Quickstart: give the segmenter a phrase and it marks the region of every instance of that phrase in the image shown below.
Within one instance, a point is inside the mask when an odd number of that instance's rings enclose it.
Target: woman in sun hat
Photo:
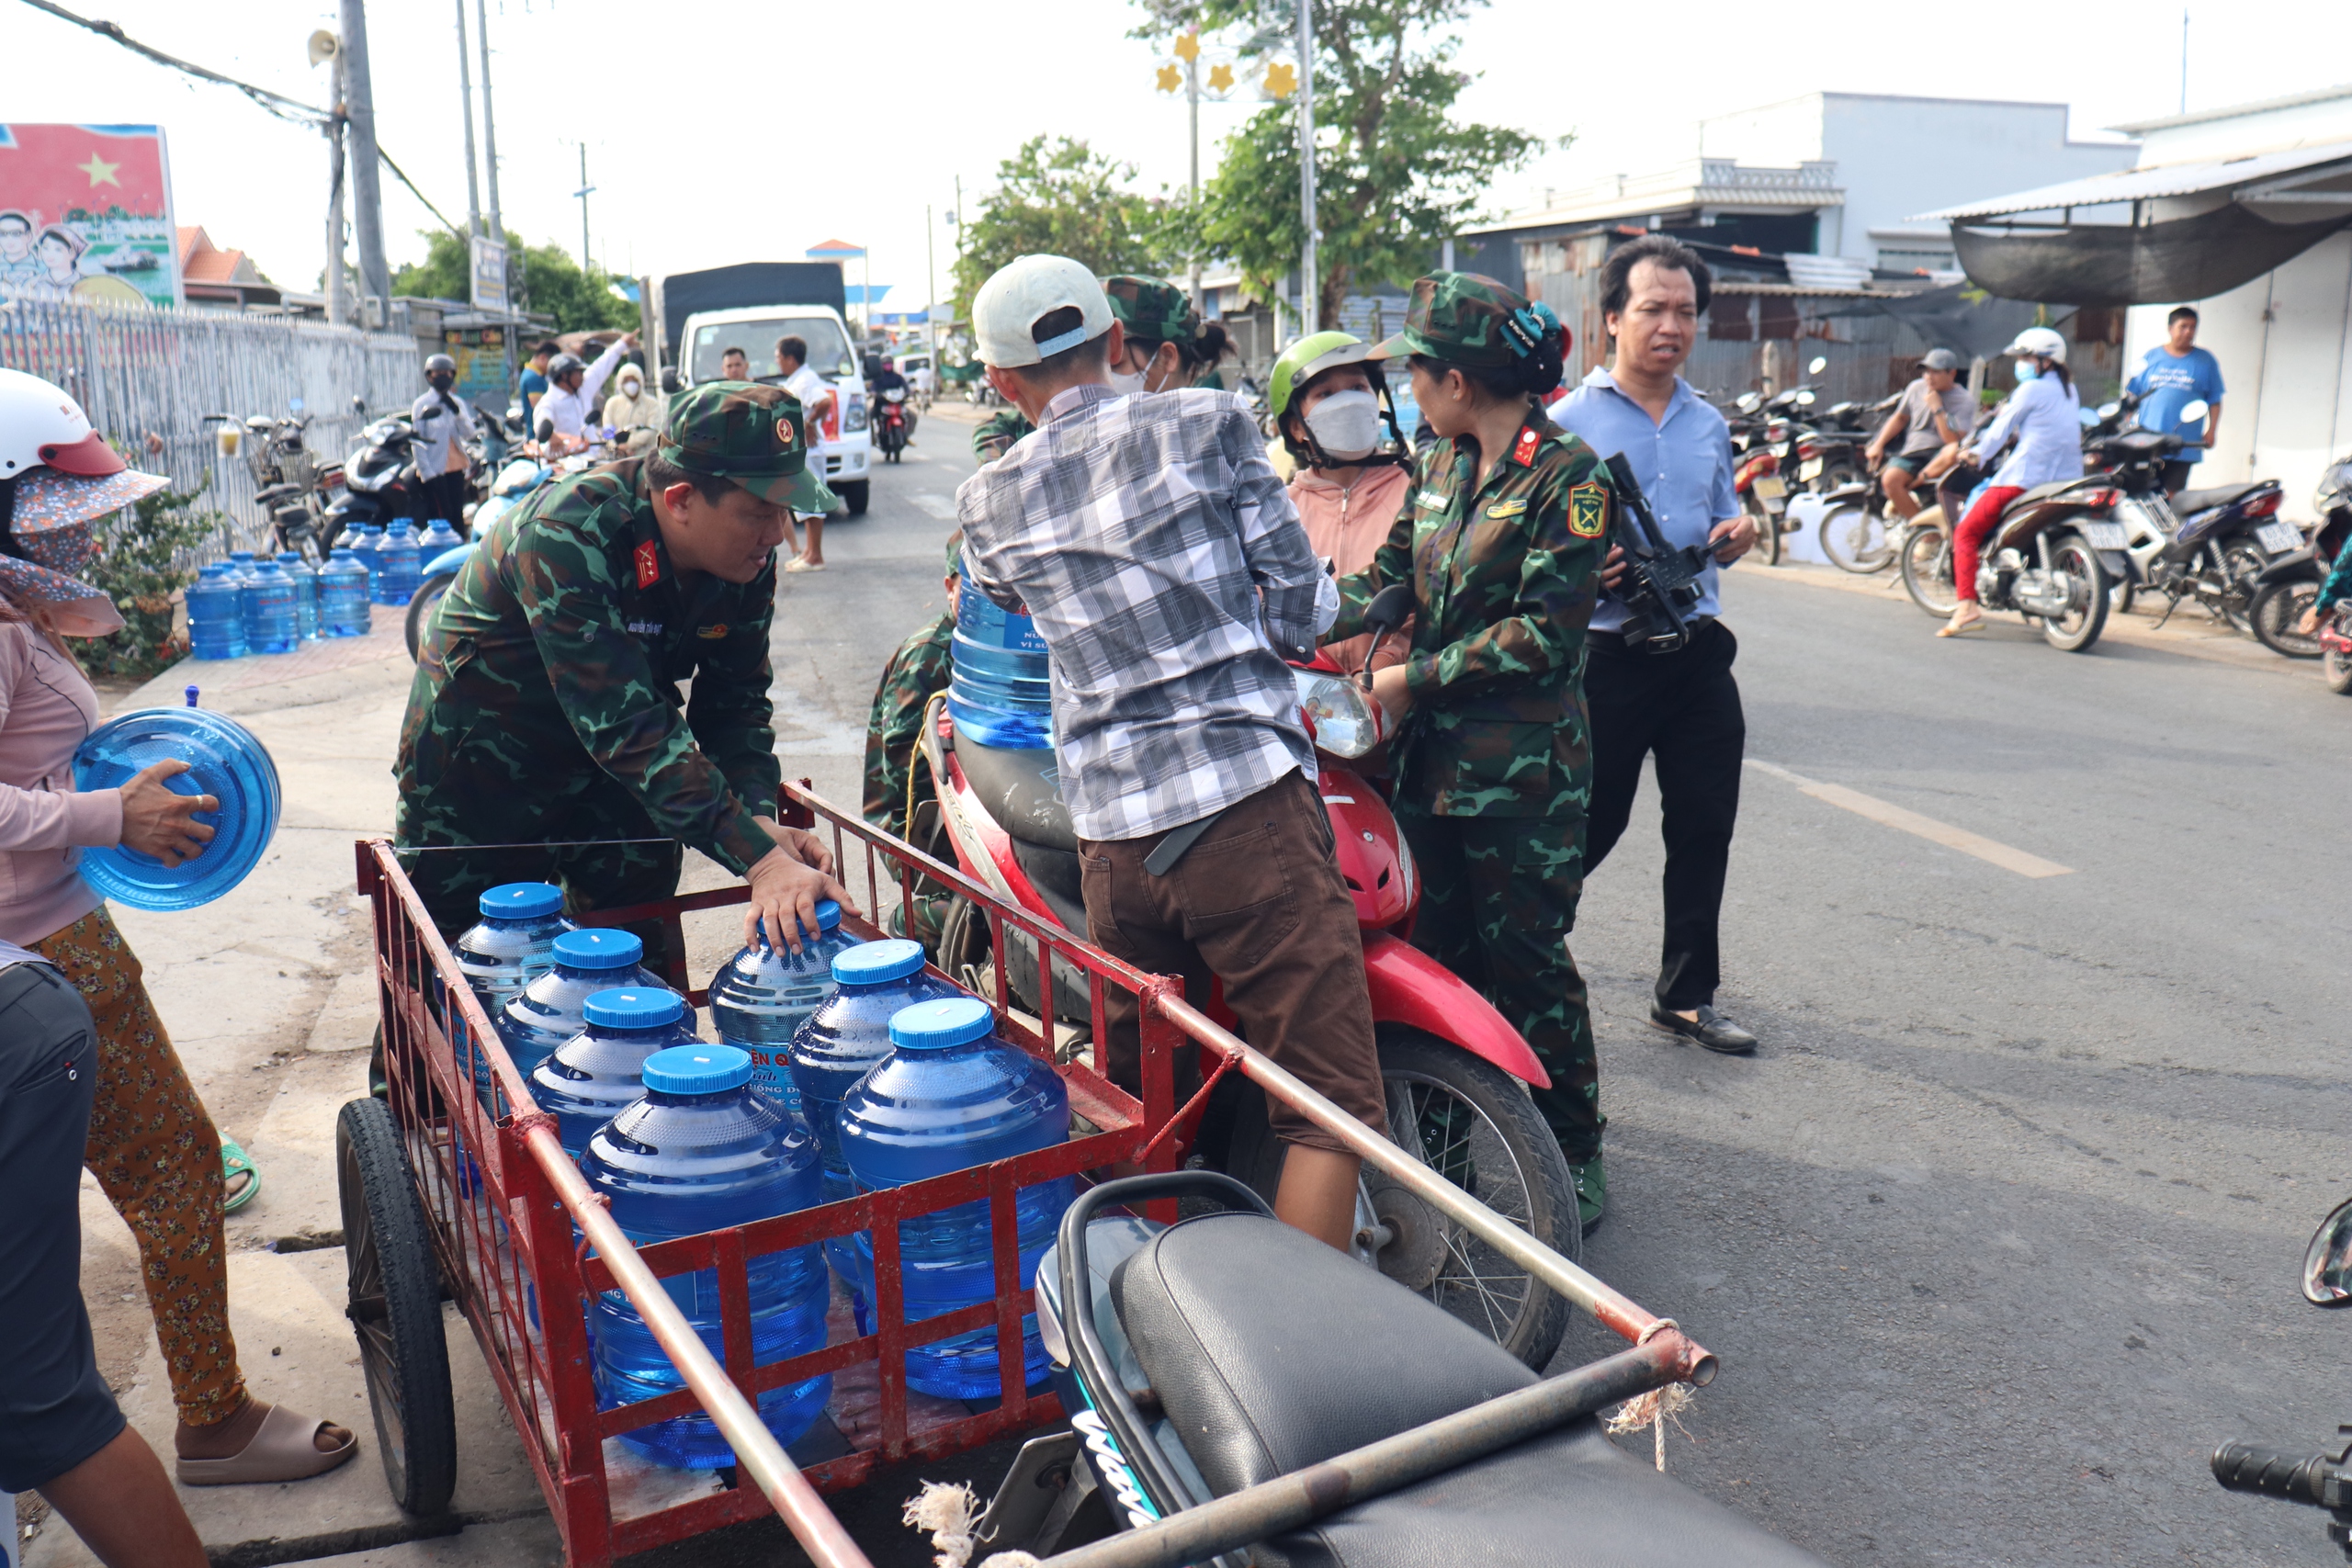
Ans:
[[[199,853],[213,832],[192,817],[219,807],[213,796],[176,795],[164,782],[187,764],[158,762],[117,789],[77,793],[73,783],[73,752],[98,721],[98,699],[62,639],[107,635],[124,623],[107,595],[82,577],[103,552],[96,523],[166,484],[164,478],[130,470],[65,392],[31,375],[0,368],[0,940],[57,969],[88,1004],[100,1050],[85,1160],[138,1239],[149,1299],[179,1414],[177,1478],[186,1484],[293,1480],[335,1467],[356,1450],[352,1433],[256,1401],[246,1393],[228,1325],[223,1223],[225,1187],[221,1142],[144,990],[141,967],[78,866],[80,848],[121,844],[175,866]],[[239,1155],[241,1180],[249,1193],[259,1179]],[[0,1222],[0,1271],[6,1269],[5,1222]]]

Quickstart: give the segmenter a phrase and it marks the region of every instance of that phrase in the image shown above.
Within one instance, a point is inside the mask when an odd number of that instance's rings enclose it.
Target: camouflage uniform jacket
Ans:
[[[1411,582],[1419,604],[1407,676],[1413,701],[1398,744],[1399,805],[1438,816],[1546,817],[1582,814],[1589,793],[1590,758],[1581,674],[1611,513],[1597,456],[1540,412],[1533,412],[1479,487],[1475,443],[1460,439],[1435,441],[1422,450],[1405,507],[1369,568],[1340,581],[1341,612],[1325,642],[1356,635],[1369,600],[1387,583]]]
[[[947,689],[952,669],[950,641],[956,624],[953,610],[906,639],[887,665],[872,705],[865,757],[863,813],[866,820],[898,837],[907,837],[910,784],[923,711],[931,696]],[[918,785],[917,803],[932,795],[927,784]]]
[[[560,839],[564,799],[606,773],[639,799],[655,828],[741,874],[774,846],[754,815],[772,812],[782,771],[774,752],[768,640],[775,584],[774,564],[740,586],[713,578],[683,586],[668,560],[639,458],[592,469],[543,490],[498,523],[461,570],[435,615],[413,684],[395,773],[401,782],[401,842],[465,841],[469,813],[492,822],[516,819],[515,795]],[[682,702],[678,682],[692,678],[691,702]]]
[[[1036,429],[1018,409],[1009,408],[1001,411],[976,427],[973,437],[973,449],[977,461],[983,465],[995,461],[1012,446]]]

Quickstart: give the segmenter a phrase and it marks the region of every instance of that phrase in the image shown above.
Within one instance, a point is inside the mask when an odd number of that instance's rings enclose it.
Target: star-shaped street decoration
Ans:
[[[1208,85],[1212,91],[1220,94],[1230,91],[1235,85],[1235,75],[1232,64],[1221,62],[1212,66],[1208,75]]]
[[[1269,96],[1278,99],[1286,99],[1296,91],[1297,85],[1295,70],[1291,63],[1281,62],[1269,62],[1261,85],[1262,89]]]
[[[1182,84],[1182,73],[1178,66],[1171,64],[1163,64],[1157,69],[1157,89],[1172,94],[1180,90]]]
[[[92,188],[101,184],[112,185],[120,189],[120,183],[117,175],[120,163],[110,164],[104,161],[94,152],[89,162],[76,167],[89,176]]]
[[[1172,51],[1180,59],[1189,62],[1197,59],[1200,53],[1200,44],[1197,33],[1188,33],[1180,37],[1172,47]]]

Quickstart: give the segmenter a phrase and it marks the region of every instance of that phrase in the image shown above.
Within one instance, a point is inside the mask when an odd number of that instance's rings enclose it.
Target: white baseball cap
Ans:
[[[1107,333],[1114,320],[1102,286],[1089,268],[1070,258],[1042,254],[1020,256],[993,274],[979,288],[973,304],[974,329],[982,363],[1001,369],[1030,366]],[[1082,318],[1080,327],[1040,343],[1032,336],[1035,323],[1049,313],[1067,308],[1077,308]]]

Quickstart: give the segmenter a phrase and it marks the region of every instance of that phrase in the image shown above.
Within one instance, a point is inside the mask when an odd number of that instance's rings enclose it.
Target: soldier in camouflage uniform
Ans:
[[[1374,694],[1403,724],[1396,748],[1397,818],[1425,881],[1413,941],[1483,992],[1530,1043],[1553,1082],[1532,1095],[1569,1163],[1587,1226],[1598,1221],[1604,1191],[1596,1057],[1583,983],[1566,946],[1580,892],[1590,764],[1581,674],[1611,506],[1598,457],[1546,417],[1533,398],[1558,385],[1565,342],[1555,319],[1499,283],[1471,274],[1439,274],[1416,282],[1404,331],[1374,350],[1376,358],[1411,355],[1419,403],[1439,438],[1423,446],[1404,509],[1369,569],[1340,581],[1341,612],[1326,642],[1359,634],[1368,601],[1388,583],[1411,583],[1418,605],[1408,660],[1374,676]]]
[[[815,836],[774,824],[781,767],[774,754],[768,638],[775,581],[774,552],[805,481],[805,440],[798,401],[777,388],[718,381],[676,397],[654,452],[589,470],[541,490],[484,536],[432,618],[414,677],[395,770],[400,790],[395,841],[438,929],[452,935],[474,922],[479,894],[511,880],[560,881],[573,915],[673,895],[687,843],[752,883],[751,911],[797,947],[796,914],[812,932],[818,898],[846,899]],[[662,962],[661,931],[646,931],[649,964]]]
[[[983,466],[994,461],[1014,444],[1033,432],[1035,428],[1018,409],[1008,407],[997,412],[975,429],[972,441],[976,460]]]
[[[1204,321],[1193,309],[1185,288],[1170,280],[1116,274],[1102,280],[1113,314],[1123,325],[1126,348],[1125,360],[1109,366],[1112,385],[1117,392],[1159,391],[1204,384],[1227,352],[1227,339],[1222,323]],[[977,459],[985,466],[1035,428],[1016,410],[1007,408],[977,427],[972,442]]]
[[[952,670],[951,643],[960,577],[961,531],[955,532],[945,546],[945,611],[937,620],[909,637],[888,662],[872,705],[865,757],[863,811],[866,820],[896,837],[907,839],[923,804],[936,799],[929,772],[915,765],[923,716],[932,698],[947,691]],[[905,931],[902,910],[893,904],[888,921],[895,933],[913,936],[935,949],[946,896],[927,883],[917,894],[912,931]],[[944,844],[922,844],[929,852],[938,855]]]

